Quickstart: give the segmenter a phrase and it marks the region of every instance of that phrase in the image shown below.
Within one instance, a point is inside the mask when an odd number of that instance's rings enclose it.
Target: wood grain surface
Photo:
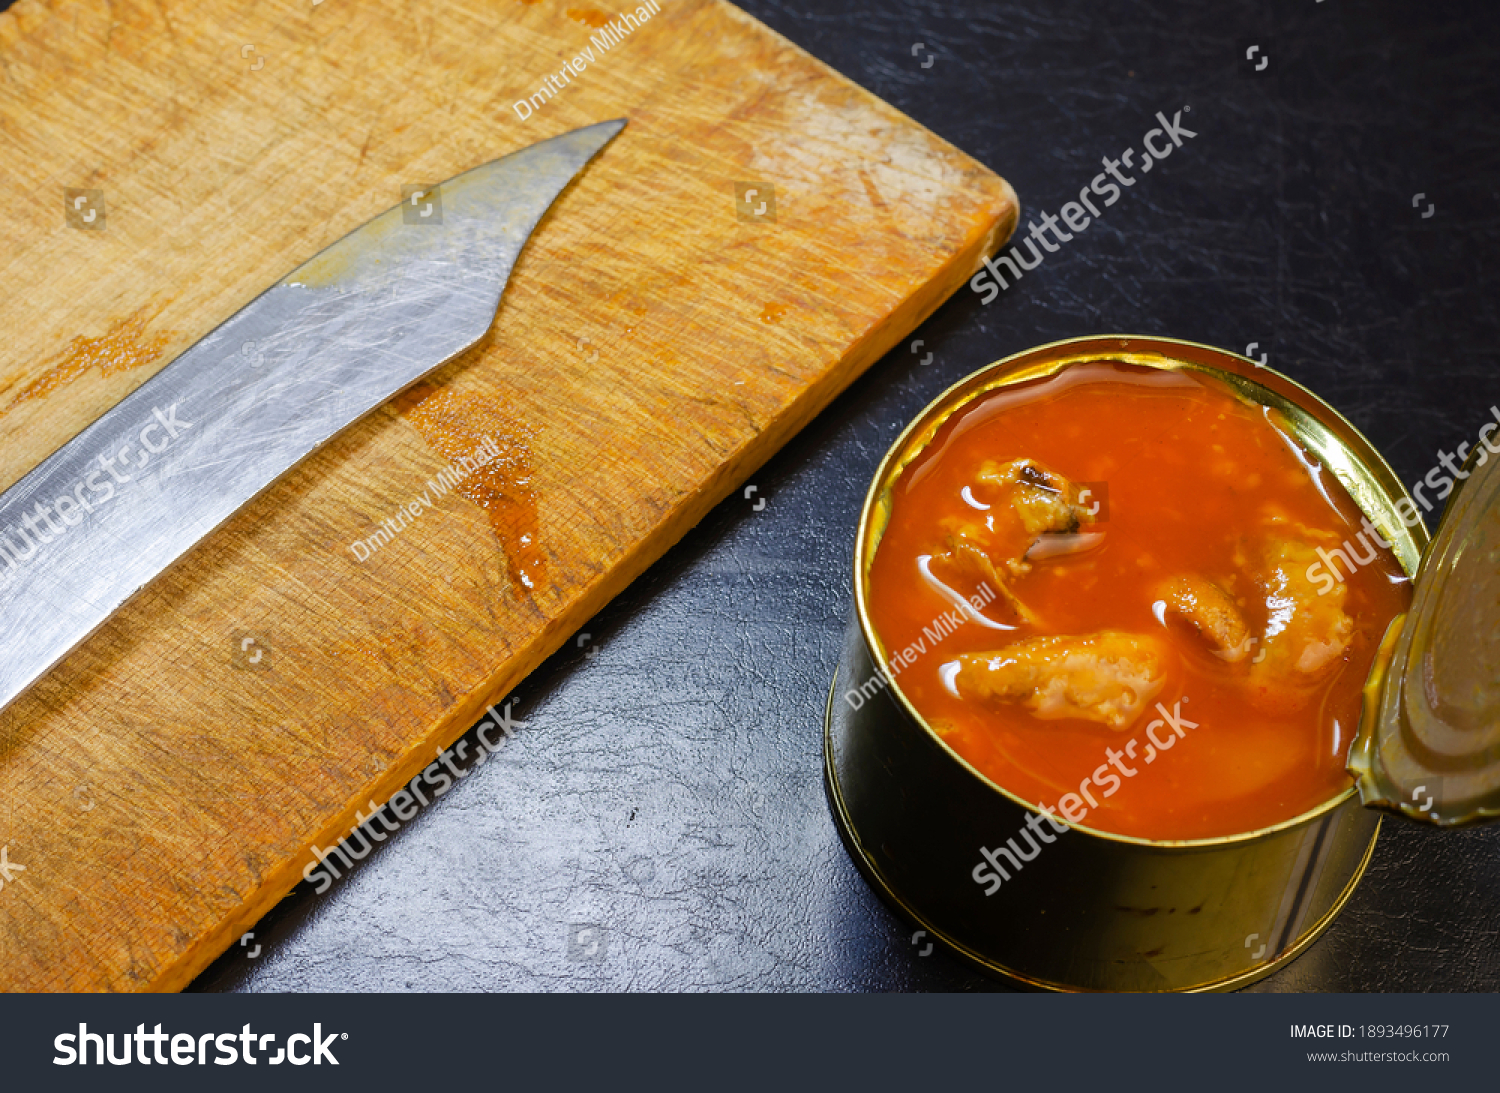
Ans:
[[[631,123],[554,206],[521,256],[489,337],[422,387],[367,418],[291,473],[152,585],[0,717],[0,843],[12,871],[0,875],[0,986],[11,990],[178,989],[300,880],[313,846],[330,847],[434,757],[957,287],[1015,226],[1015,194],[995,175],[726,3],[666,0],[634,29],[579,0],[22,2],[0,18],[0,330],[0,485],[5,487],[288,270],[400,198],[403,183],[431,183],[559,132],[621,115]],[[486,436],[503,455],[382,540],[375,534]],[[594,59],[541,97],[545,79],[591,48]],[[629,31],[606,50],[590,44],[610,20]]]

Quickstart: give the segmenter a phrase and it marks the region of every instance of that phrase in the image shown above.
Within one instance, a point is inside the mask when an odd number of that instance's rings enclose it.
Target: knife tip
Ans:
[[[626,127],[628,119],[623,117],[589,124],[560,135],[552,139],[581,148],[587,148],[587,158],[591,158],[606,146]]]

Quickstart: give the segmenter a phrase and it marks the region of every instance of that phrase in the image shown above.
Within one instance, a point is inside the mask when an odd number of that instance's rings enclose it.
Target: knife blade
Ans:
[[[476,343],[490,328],[515,261],[538,222],[571,180],[626,124],[619,118],[565,133],[467,171],[370,220],[298,267],[192,346],[0,496],[0,710],[81,643],[133,595],[278,478],[347,427]]]

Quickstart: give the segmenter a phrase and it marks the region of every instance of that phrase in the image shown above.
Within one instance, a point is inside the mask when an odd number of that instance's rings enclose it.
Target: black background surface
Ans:
[[[859,506],[877,462],[903,425],[948,384],[991,361],[1042,342],[1095,332],[1159,334],[1268,353],[1268,364],[1312,388],[1352,419],[1410,486],[1483,424],[1500,395],[1496,365],[1497,143],[1500,36],[1493,4],[1334,0],[1190,2],[823,0],[815,6],[744,0],[750,13],[1005,176],[1022,196],[1024,218],[1057,209],[1166,113],[1199,134],[1139,181],[1104,216],[988,306],[965,288],[902,346],[884,359],[754,477],[763,511],[736,494],[587,627],[588,639],[554,657],[515,691],[514,715],[526,723],[509,746],[385,842],[323,896],[302,885],[194,984],[201,990],[1003,990],[939,950],[923,958],[912,931],[871,893],[841,848],[821,786],[821,713],[851,604],[849,562]],[[1253,991],[1494,990],[1500,987],[1500,827],[1443,833],[1388,819],[1366,880],[1322,941]],[[1253,44],[1270,63],[1258,74],[1244,55]]]

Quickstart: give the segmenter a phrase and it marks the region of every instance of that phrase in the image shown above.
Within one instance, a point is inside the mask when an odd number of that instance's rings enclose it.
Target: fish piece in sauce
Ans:
[[[1078,718],[1107,724],[1116,729],[1126,728],[1161,690],[1165,677],[1164,651],[1152,637],[1108,630],[1088,636],[1037,636],[995,651],[960,655],[953,681],[960,696],[969,700],[1019,702],[1040,719]]]
[[[1023,458],[1002,464],[987,460],[976,474],[977,495],[1009,508],[1021,525],[1021,542],[1014,543],[1005,555],[1005,567],[1017,575],[1028,573],[1032,565],[1025,557],[1039,537],[1046,535],[1073,535],[1092,520],[1090,513],[1080,502],[1080,488],[1066,477],[1035,460]]]
[[[981,467],[970,490],[980,505],[989,510],[984,518],[962,519],[950,518],[943,520],[944,546],[933,554],[933,575],[968,597],[983,583],[995,591],[1009,622],[1037,623],[1035,615],[1014,592],[1010,582],[1032,571],[1031,551],[1045,539],[1057,548],[1045,553],[1049,556],[1090,548],[1097,538],[1078,535],[1079,528],[1092,518],[1079,501],[1081,489],[1064,476],[1029,458],[1001,464],[988,460]]]
[[[947,539],[947,550],[933,556],[932,570],[935,577],[967,598],[987,587],[999,596],[994,606],[1003,608],[1009,622],[1035,623],[1035,616],[1019,599],[1010,587],[1008,579],[976,539],[974,529],[959,526]]]
[[[1247,657],[1252,646],[1251,631],[1234,599],[1218,584],[1202,576],[1177,576],[1166,582],[1158,591],[1167,618],[1177,620],[1194,630],[1211,651],[1229,663],[1238,663]]]
[[[1266,540],[1263,565],[1256,581],[1264,598],[1267,621],[1260,648],[1250,670],[1249,693],[1251,703],[1268,712],[1287,712],[1304,707],[1318,686],[1341,662],[1353,636],[1353,620],[1344,610],[1348,587],[1340,582],[1320,595],[1317,583],[1308,577],[1308,571],[1320,561],[1316,548],[1303,538],[1275,535]]]

